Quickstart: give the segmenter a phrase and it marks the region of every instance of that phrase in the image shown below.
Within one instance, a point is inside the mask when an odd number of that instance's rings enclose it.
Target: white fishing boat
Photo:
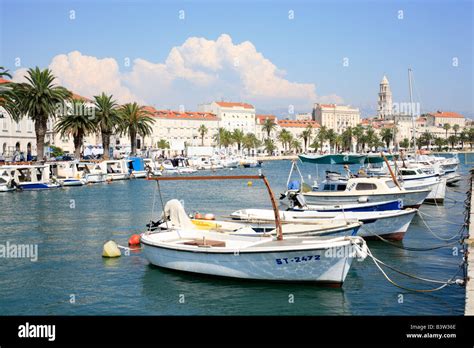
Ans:
[[[188,230],[183,229],[157,233],[145,233],[141,235],[141,242],[145,256],[151,264],[168,269],[217,276],[257,280],[284,281],[304,281],[338,285],[342,285],[350,268],[353,259],[358,256],[354,244],[365,247],[365,241],[359,237],[340,237],[334,238],[316,237],[287,237],[283,240],[278,240],[272,235],[263,235],[259,237],[233,235],[192,229]],[[361,253],[360,257],[366,256]]]
[[[15,190],[16,189],[15,184],[13,177],[13,174],[14,170],[7,168],[9,167],[0,166],[0,192],[11,192]]]
[[[431,189],[424,202],[443,203],[445,198],[446,186],[447,181],[431,167],[410,165],[408,168],[399,168],[399,173],[402,180],[402,186],[408,190]]]
[[[215,157],[201,156],[193,158],[192,158],[191,162],[194,167],[199,170],[212,170],[223,169],[224,167],[219,159]]]
[[[349,204],[401,200],[404,207],[411,207],[418,208],[423,202],[432,189],[408,190],[398,185],[390,178],[360,177],[340,178],[327,178],[320,187],[308,192],[288,192],[290,207],[303,207],[305,204],[310,205],[326,205]]]
[[[229,156],[222,159],[221,160],[221,164],[222,164],[224,168],[236,168],[239,166],[240,162],[241,161],[237,158],[233,156]]]
[[[269,185],[264,176],[234,176],[222,177],[212,176],[202,177],[168,177],[154,178],[154,180],[176,180],[180,179],[199,180],[263,179],[269,192],[275,215],[277,235],[265,234],[257,236],[246,236],[208,231],[185,227],[157,233],[146,232],[141,235],[141,242],[144,254],[151,264],[169,269],[202,274],[243,279],[282,281],[304,281],[342,285],[350,268],[353,259],[358,256],[365,257],[366,243],[361,237],[312,237],[292,236],[284,238],[275,199]],[[356,244],[361,248],[355,248]]]
[[[152,176],[160,176],[163,174],[162,172],[159,168],[159,166],[153,159],[149,158],[144,158],[146,159],[143,159],[147,173]]]
[[[162,230],[181,229],[195,229],[213,232],[226,233],[238,235],[257,236],[263,233],[276,234],[275,223],[274,217],[272,219],[257,221],[243,221],[237,222],[208,219],[196,217],[192,219],[186,213],[180,201],[173,199],[165,204],[161,218],[158,222],[153,223],[152,229],[156,231],[156,227]],[[282,226],[282,232],[286,235],[292,234],[318,236],[330,236],[335,237],[356,235],[361,224],[357,219],[336,220],[324,219],[314,220],[312,223],[286,222]],[[270,210],[271,214],[274,211]]]
[[[87,184],[102,183],[106,181],[107,175],[108,174],[104,174],[102,168],[101,168],[99,163],[89,162],[81,162],[77,163],[77,170],[82,173],[82,177],[85,179]]]
[[[369,239],[375,239],[379,236],[389,240],[402,240],[405,235],[412,220],[416,214],[418,210],[409,208],[405,210],[382,211],[370,212],[320,212],[308,210],[302,211],[280,211],[280,218],[282,223],[305,224],[313,224],[317,222],[334,221],[338,221],[342,222],[349,221],[359,221],[363,224],[358,231],[356,235]],[[262,209],[244,209],[232,212],[231,217],[236,220],[245,221],[256,223],[271,222],[275,220],[273,211]],[[296,232],[299,234],[311,235],[311,233],[306,233]]]
[[[13,178],[15,187],[22,190],[37,190],[57,188],[61,186],[55,179],[51,177],[50,172],[50,167],[47,163],[42,165],[20,165],[2,166],[2,170],[8,170]]]
[[[83,173],[79,170],[77,166],[79,162],[77,161],[62,161],[60,162],[56,162],[50,163],[51,174],[60,184],[60,185],[65,187],[72,186],[81,186],[87,183],[87,180],[83,177]]]
[[[98,163],[99,167],[101,168],[101,172],[106,175],[106,180],[114,181],[117,180],[126,180],[130,179],[130,175],[128,167],[128,160],[105,160]]]
[[[261,167],[263,162],[261,161],[259,161],[253,158],[246,158],[248,157],[241,159],[240,164],[245,168],[250,168]]]
[[[178,157],[176,158],[163,160],[160,164],[160,167],[165,174],[191,174],[197,172],[197,170],[193,168],[185,158]]]

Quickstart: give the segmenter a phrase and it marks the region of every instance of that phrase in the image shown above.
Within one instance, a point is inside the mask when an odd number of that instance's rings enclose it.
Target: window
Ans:
[[[378,187],[374,184],[370,183],[358,183],[356,187],[356,190],[376,190],[377,188]]]
[[[337,191],[344,191],[346,189],[346,185],[342,184],[344,185],[338,185],[337,187]]]
[[[16,122],[16,131],[19,132],[21,131],[21,126],[20,122]]]

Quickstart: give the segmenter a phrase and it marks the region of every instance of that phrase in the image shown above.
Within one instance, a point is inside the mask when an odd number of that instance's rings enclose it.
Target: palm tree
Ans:
[[[446,142],[445,139],[439,138],[441,137],[436,137],[435,140],[435,145],[438,146],[438,151],[441,151],[442,149],[442,147],[445,143]]]
[[[453,128],[455,134],[453,135],[457,136],[457,132],[459,131],[460,127],[458,124],[454,124],[452,128]]]
[[[213,140],[217,143],[218,143],[219,147],[223,146],[227,148],[234,143],[234,141],[232,137],[232,133],[224,128],[223,129],[222,127],[218,129],[218,133],[213,136]]]
[[[38,159],[43,159],[44,155],[44,143],[48,121],[54,117],[59,108],[63,108],[66,99],[73,94],[63,87],[54,84],[55,77],[49,69],[42,70],[38,67],[28,69],[26,78],[27,82],[11,84],[11,88],[2,90],[2,98],[0,98],[0,106],[3,106],[15,121],[19,121],[25,117],[29,117],[35,123],[35,129]]]
[[[301,152],[302,148],[301,144],[298,139],[293,138],[289,143],[289,148],[290,150],[293,149],[295,150],[296,154],[300,152]]]
[[[446,140],[448,137],[448,132],[451,128],[451,125],[448,123],[447,123],[443,125],[443,128],[446,132]]]
[[[360,141],[364,134],[364,128],[362,127],[363,126],[359,124],[352,130],[352,134],[355,139],[356,139],[357,145],[357,152],[360,148]]]
[[[341,137],[341,141],[343,149],[346,149],[350,151],[352,146],[353,131],[353,127],[349,127],[342,133]]]
[[[312,125],[308,125],[305,129],[300,135],[300,138],[302,138],[304,142],[304,149],[306,152],[307,148],[307,144],[310,143],[313,129]]]
[[[464,148],[464,143],[468,141],[469,139],[469,131],[467,129],[463,129],[460,134],[459,139],[461,143],[462,147],[463,150]]]
[[[470,127],[472,128],[469,128],[468,133],[468,139],[470,140],[468,140],[470,144],[470,149],[472,152],[474,140],[474,128]]]
[[[323,149],[324,142],[327,140],[327,135],[328,131],[326,127],[327,126],[322,126],[319,130],[318,136],[320,143],[320,148]]]
[[[95,114],[95,120],[97,127],[100,131],[101,135],[103,151],[103,159],[109,159],[110,138],[116,128],[117,128],[121,121],[120,117],[117,111],[118,106],[112,95],[106,95],[103,91],[102,94],[98,96],[94,96]]]
[[[245,150],[246,148],[249,153],[251,149],[257,148],[261,146],[261,141],[257,138],[255,134],[251,133],[247,133],[244,137],[242,143]]]
[[[164,157],[165,151],[165,150],[170,148],[170,145],[168,141],[164,139],[160,139],[157,143],[157,147],[162,150],[163,157]]]
[[[320,145],[318,137],[315,137],[313,141],[309,146],[309,147],[313,148],[316,153],[319,148],[319,144]]]
[[[272,118],[266,118],[264,121],[262,128],[262,130],[266,132],[267,134],[267,138],[270,138],[270,135],[272,131],[276,129],[277,125],[276,124]]]
[[[75,159],[81,159],[81,148],[84,136],[95,131],[96,131],[96,124],[87,111],[88,107],[83,101],[77,100],[71,100],[71,112],[66,111],[58,120],[55,127],[55,131],[60,133],[62,137],[72,135],[75,151]]]
[[[332,129],[329,129],[326,134],[326,139],[328,140],[330,145],[330,149],[333,149],[336,142],[336,138],[337,136],[336,132]]]
[[[454,149],[456,143],[458,143],[458,137],[454,135],[450,135],[448,139],[448,143],[452,144],[451,145],[451,148]]]
[[[0,78],[7,77],[9,77],[11,80],[12,76],[10,74],[8,69],[6,69],[2,66],[0,66]]]
[[[205,134],[209,133],[208,132],[208,131],[207,127],[203,124],[202,123],[198,129],[198,131],[201,137],[201,146],[204,146],[204,138]]]
[[[231,137],[237,145],[238,149],[239,153],[241,149],[241,148],[245,135],[243,131],[239,129],[235,129],[232,133]]]
[[[125,134],[129,135],[131,143],[131,155],[135,155],[136,153],[137,144],[136,140],[138,135],[144,137],[152,133],[152,125],[155,121],[153,118],[149,116],[150,114],[145,108],[144,106],[140,106],[135,102],[133,103],[128,103],[124,105],[118,109],[118,113],[121,119],[118,129],[121,134]]]
[[[293,139],[293,137],[291,133],[285,129],[282,129],[278,135],[278,140],[282,143],[284,150],[287,150],[287,144],[289,148],[290,144],[290,143]]]
[[[268,138],[264,140],[264,146],[265,150],[268,154],[272,155],[276,148],[276,147],[273,140],[269,138]]]
[[[399,143],[400,147],[402,147],[406,149],[410,147],[410,142],[408,138],[404,138],[400,143],[400,145]]]
[[[390,143],[394,138],[393,130],[389,128],[383,128],[380,133],[382,141],[386,144],[387,149],[389,148],[390,144]]]

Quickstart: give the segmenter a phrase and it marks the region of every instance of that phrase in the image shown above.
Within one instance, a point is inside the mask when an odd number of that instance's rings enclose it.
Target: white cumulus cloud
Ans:
[[[264,108],[292,105],[308,108],[315,102],[343,102],[342,98],[336,95],[317,96],[315,84],[289,81],[284,71],[278,68],[249,41],[235,44],[229,35],[223,34],[214,40],[196,37],[190,37],[180,46],[173,47],[164,62],[153,62],[140,58],[134,59],[130,72],[121,72],[117,61],[113,58],[99,58],[85,55],[77,51],[55,56],[49,66],[57,77],[59,83],[76,93],[89,97],[104,92],[112,94],[121,102],[136,101],[143,104],[154,105],[159,108],[168,108],[177,109],[180,104],[187,109],[196,109],[198,104],[220,99],[249,102]],[[14,75],[19,79],[25,72],[18,70]]]

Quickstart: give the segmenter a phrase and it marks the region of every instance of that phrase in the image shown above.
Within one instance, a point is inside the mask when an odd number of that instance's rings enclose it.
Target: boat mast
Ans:
[[[408,70],[409,89],[410,107],[410,113],[412,120],[412,135],[413,147],[415,155],[416,155],[417,148],[416,141],[416,128],[415,117],[413,111],[413,105],[412,86],[412,71],[410,67]]]

